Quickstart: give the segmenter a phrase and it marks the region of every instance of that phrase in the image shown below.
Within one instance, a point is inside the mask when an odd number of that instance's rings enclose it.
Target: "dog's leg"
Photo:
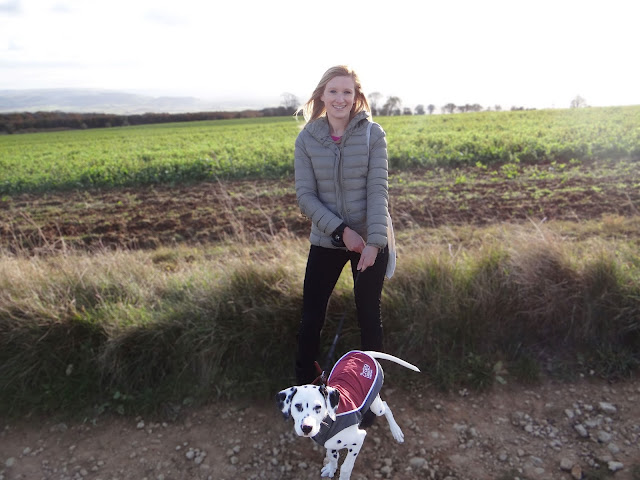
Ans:
[[[380,396],[378,395],[371,405],[370,410],[378,416],[384,415],[388,422],[392,434],[395,440],[399,443],[404,443],[404,435],[401,429],[395,420],[390,408],[386,402],[381,400]]]
[[[345,459],[340,468],[340,473],[339,480],[350,480],[351,475],[357,458],[359,453],[362,448],[364,440],[366,436],[366,431],[357,429],[357,437],[346,446],[347,452]]]
[[[326,453],[326,463],[321,471],[321,476],[326,477],[333,478],[334,475],[338,467],[339,450],[327,448]]]
[[[357,457],[363,445],[364,440],[366,436],[366,431],[359,429],[357,425],[349,427],[330,439],[324,444],[327,449],[327,457],[331,463],[333,456],[332,452],[335,451],[335,459],[336,465],[338,460],[338,449],[347,449],[346,457],[340,468],[340,473],[339,480],[349,480]]]

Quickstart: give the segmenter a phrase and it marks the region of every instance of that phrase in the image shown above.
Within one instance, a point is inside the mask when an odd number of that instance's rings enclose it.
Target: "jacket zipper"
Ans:
[[[342,217],[345,223],[349,224],[348,214],[343,194],[344,190],[343,174],[344,168],[344,157],[343,153],[344,137],[338,147],[339,158],[338,159],[338,182],[339,186],[337,194],[337,204],[339,208]]]

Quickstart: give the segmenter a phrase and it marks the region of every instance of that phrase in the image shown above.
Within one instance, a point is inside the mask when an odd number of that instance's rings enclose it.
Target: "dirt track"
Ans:
[[[585,379],[570,383],[556,384],[549,382],[534,386],[498,386],[484,394],[463,391],[445,395],[424,387],[419,391],[405,391],[383,387],[382,396],[388,402],[405,434],[405,444],[395,443],[383,418],[370,429],[352,476],[354,480],[374,479],[503,480],[603,479],[636,480],[640,477],[640,380],[611,384]],[[159,480],[319,479],[324,453],[313,441],[295,436],[291,423],[283,421],[275,403],[265,401],[252,403],[222,402],[208,407],[182,410],[175,419],[102,417],[88,418],[83,422],[40,421],[0,422],[0,480],[30,479]],[[393,375],[393,366],[386,369],[387,376]]]

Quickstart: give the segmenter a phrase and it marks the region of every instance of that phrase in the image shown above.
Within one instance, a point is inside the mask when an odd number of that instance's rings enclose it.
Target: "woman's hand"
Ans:
[[[357,270],[362,272],[375,263],[379,250],[376,246],[367,245],[361,253],[361,256],[357,266]]]
[[[362,237],[355,231],[348,227],[346,227],[343,233],[343,240],[347,249],[361,254],[361,256],[357,266],[357,271],[363,271],[374,264],[379,252],[379,248],[372,246],[367,246]]]
[[[349,251],[353,251],[358,253],[362,253],[366,245],[364,241],[360,235],[355,231],[348,227],[345,227],[343,234],[343,241],[345,245]]]

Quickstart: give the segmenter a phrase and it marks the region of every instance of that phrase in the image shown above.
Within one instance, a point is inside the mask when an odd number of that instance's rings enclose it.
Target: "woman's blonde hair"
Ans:
[[[353,79],[355,87],[355,97],[353,106],[350,115],[351,118],[362,111],[366,111],[370,112],[370,107],[367,99],[362,90],[360,79],[353,69],[345,65],[340,65],[329,68],[324,74],[316,87],[310,99],[294,113],[296,115],[302,112],[304,117],[307,122],[318,119],[326,113],[325,105],[320,99],[324,92],[326,86],[334,77],[341,76],[349,76]]]

